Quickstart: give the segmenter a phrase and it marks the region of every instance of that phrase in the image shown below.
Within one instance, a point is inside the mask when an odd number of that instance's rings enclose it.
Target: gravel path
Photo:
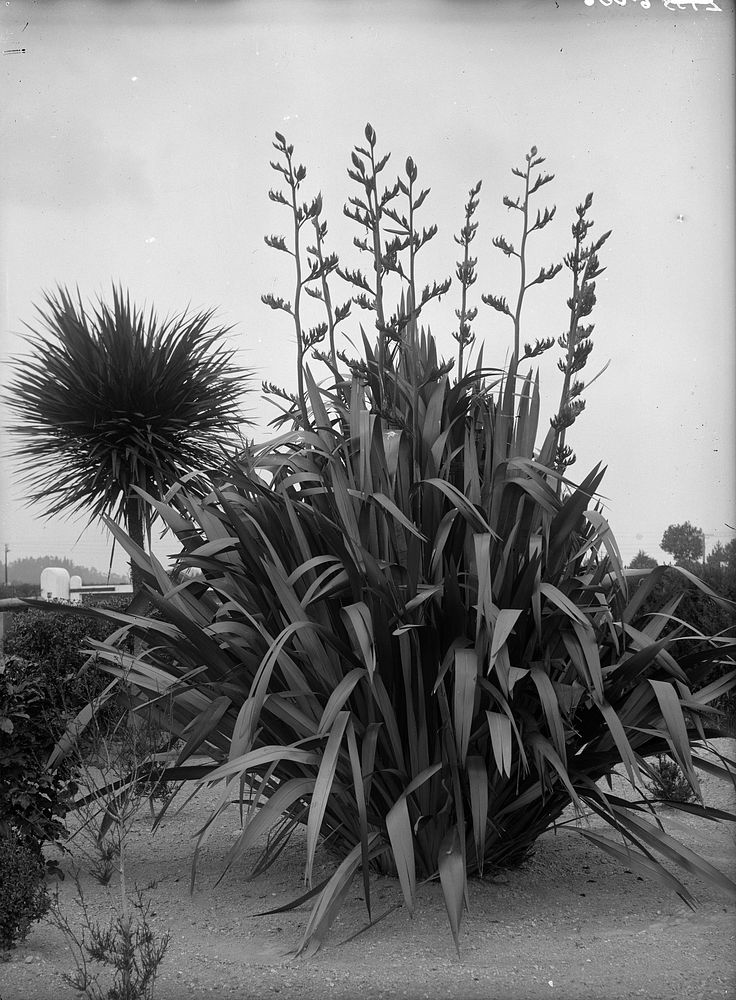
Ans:
[[[193,837],[207,815],[209,793],[204,793],[150,834],[150,818],[143,812],[135,821],[128,843],[129,878],[141,887],[151,885],[152,925],[172,938],[156,984],[155,1000],[185,1000],[211,996],[242,998],[377,998],[518,1000],[557,997],[586,1000],[627,998],[709,1000],[736,995],[736,906],[727,896],[687,874],[681,877],[700,902],[694,913],[678,897],[625,869],[568,827],[544,835],[532,860],[523,868],[495,881],[472,881],[469,886],[470,909],[461,928],[461,957],[456,956],[439,885],[421,887],[414,919],[409,917],[394,879],[372,878],[374,914],[387,916],[352,940],[348,939],[366,924],[361,879],[355,881],[325,946],[309,960],[293,960],[310,908],[267,916],[253,916],[290,900],[301,891],[304,841],[296,836],[271,871],[249,883],[244,879],[255,852],[233,868],[215,888],[225,853],[237,834],[237,811],[223,818],[201,855],[194,894],[188,893]],[[72,956],[59,929],[42,921],[0,968],[0,1000],[71,1000],[79,995],[63,983],[61,972],[73,970]],[[667,830],[736,879],[736,843],[733,826],[666,810],[661,814]],[[117,879],[104,889],[81,867],[81,884],[94,914],[104,915],[115,898]],[[706,800],[724,809],[736,807],[731,783],[705,775],[703,784]],[[68,914],[75,914],[73,881],[59,883],[60,901]],[[318,854],[315,882],[332,870],[332,859]]]

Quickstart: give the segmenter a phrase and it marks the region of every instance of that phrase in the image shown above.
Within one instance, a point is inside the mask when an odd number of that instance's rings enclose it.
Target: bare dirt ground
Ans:
[[[372,878],[374,915],[389,914],[354,939],[345,941],[367,924],[360,877],[355,881],[325,946],[310,960],[292,958],[309,914],[309,904],[294,912],[253,916],[295,898],[302,890],[304,840],[295,837],[271,870],[249,883],[244,878],[257,853],[243,859],[215,886],[228,847],[238,834],[237,810],[223,817],[201,853],[195,891],[190,896],[189,881],[194,835],[205,819],[213,796],[204,792],[178,815],[167,817],[153,836],[145,809],[135,820],[128,842],[129,878],[141,887],[151,885],[151,925],[172,937],[156,983],[156,1000],[185,1000],[209,996],[241,998],[367,998],[535,1000],[542,998],[628,998],[708,1000],[736,995],[736,905],[724,894],[677,870],[700,904],[693,913],[677,896],[627,870],[568,827],[545,834],[534,857],[526,866],[495,881],[472,881],[469,886],[470,913],[466,913],[461,933],[461,955],[457,958],[439,885],[421,887],[413,920],[403,905],[396,880]],[[71,1000],[79,995],[63,982],[61,972],[73,970],[72,955],[61,932],[45,921],[34,926],[26,939],[0,968],[0,1000]],[[734,878],[736,874],[736,842],[733,824],[711,822],[666,809],[661,816],[668,831]],[[81,883],[94,915],[102,916],[116,898],[117,878],[104,888],[89,876],[88,863],[79,858]],[[702,775],[705,801],[732,810],[736,801],[730,782]],[[74,915],[74,882],[68,878],[59,885],[61,904]],[[315,882],[330,873],[335,861],[323,854],[314,873]],[[736,741],[717,741],[733,756]]]

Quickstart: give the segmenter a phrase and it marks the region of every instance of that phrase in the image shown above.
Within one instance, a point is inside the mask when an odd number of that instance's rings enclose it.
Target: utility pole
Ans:
[[[0,662],[4,662],[4,641],[6,626],[6,614],[0,609]],[[4,543],[4,567],[5,593],[7,596],[8,574],[8,552],[10,547],[8,543]]]

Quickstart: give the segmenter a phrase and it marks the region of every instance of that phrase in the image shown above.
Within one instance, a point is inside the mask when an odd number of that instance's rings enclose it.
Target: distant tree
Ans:
[[[42,333],[29,326],[31,355],[17,360],[7,403],[19,422],[8,428],[18,439],[17,449],[31,504],[38,504],[46,517],[85,512],[90,522],[106,514],[124,524],[131,539],[142,547],[154,514],[136,491],[136,486],[159,498],[186,474],[206,473],[222,464],[222,448],[232,444],[243,421],[237,408],[249,374],[232,365],[233,353],[225,348],[226,328],[211,326],[213,312],[187,313],[159,322],[152,308],[148,315],[131,303],[129,294],[114,286],[111,306],[100,297],[97,308],[88,309],[64,287],[44,296],[46,308],[37,308],[43,327]],[[141,585],[140,571],[131,565],[134,591]]]
[[[705,571],[707,582],[731,599],[736,599],[736,537],[724,545],[719,541],[707,556]]]
[[[631,561],[629,564],[629,568],[634,569],[644,569],[655,568],[658,564],[656,560],[640,549],[635,557]]]
[[[672,555],[676,564],[680,565],[697,562],[702,559],[704,548],[704,534],[701,528],[694,526],[688,521],[681,524],[672,524],[665,531],[660,546],[662,550]]]
[[[727,553],[727,548],[731,547],[733,543],[729,543],[725,548],[719,540],[706,557],[706,565],[718,569],[729,561],[729,556]]]
[[[724,545],[719,540],[706,557],[706,564],[717,569],[724,568],[732,571],[736,571],[736,537]]]

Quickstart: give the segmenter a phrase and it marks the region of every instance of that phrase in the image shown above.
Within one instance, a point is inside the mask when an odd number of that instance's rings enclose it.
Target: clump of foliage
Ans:
[[[629,565],[629,569],[652,569],[658,566],[657,560],[647,554],[644,550],[640,549],[630,562]]]
[[[106,886],[110,883],[115,870],[116,859],[120,856],[114,842],[103,840],[101,841],[96,841],[97,850],[89,869],[91,875],[101,886]]]
[[[128,908],[113,915],[104,924],[93,919],[78,880],[76,884],[78,895],[75,901],[81,912],[81,930],[67,918],[56,895],[50,918],[64,933],[72,950],[76,966],[74,974],[63,973],[64,981],[88,1000],[152,1000],[159,967],[165,956],[170,939],[170,934],[157,935],[150,924],[150,902],[141,890],[137,890]]]
[[[78,787],[78,795],[74,803],[76,823],[70,839],[92,860],[90,872],[102,884],[108,884],[115,870],[119,873],[121,901],[127,901],[126,846],[131,824],[144,802],[148,801],[153,815],[155,802],[166,800],[175,790],[164,781],[165,763],[172,759],[171,741],[162,707],[163,701],[159,705],[144,708],[141,712],[119,712],[113,724],[105,724],[103,712],[83,712],[73,721],[65,735],[65,741],[56,747],[50,758],[51,766],[64,759],[73,769]],[[71,739],[80,722],[84,725],[84,739]]]
[[[64,977],[69,984],[90,1000],[144,1000],[153,996],[156,974],[168,947],[169,933],[157,934],[150,922],[150,904],[137,885],[131,892],[127,875],[127,844],[132,822],[147,798],[151,804],[169,792],[161,776],[164,762],[171,759],[168,733],[162,726],[162,705],[145,707],[142,712],[119,715],[114,727],[100,725],[100,712],[80,713],[55,749],[50,761],[71,760],[80,788],[75,804],[76,826],[71,838],[91,860],[90,872],[101,885],[109,885],[116,870],[119,877],[114,913],[103,923],[92,919],[78,877],[74,877],[81,922],[71,920],[56,893],[50,918],[66,937],[77,965],[75,973]],[[84,725],[84,744],[73,736]],[[118,680],[127,688],[125,673]]]
[[[39,920],[48,912],[50,904],[45,878],[45,868],[39,853],[30,846],[26,840],[18,838],[15,834],[2,831],[0,835],[0,952],[14,948],[18,942],[25,938],[32,923]]]
[[[171,732],[183,745],[166,777],[220,784],[222,796],[200,839],[235,798],[242,803],[242,830],[224,862],[229,869],[273,826],[277,831],[253,867],[256,874],[275,859],[294,828],[306,824],[305,898],[316,897],[298,952],[307,954],[322,943],[354,876],[361,870],[368,917],[372,919],[370,869],[397,875],[409,911],[414,912],[419,881],[439,877],[456,946],[470,878],[521,863],[570,804],[607,822],[612,836],[577,825],[580,834],[642,875],[658,878],[692,904],[692,895],[653,851],[736,894],[733,882],[649,820],[646,794],[632,804],[597,785],[620,764],[638,789],[649,757],[670,752],[699,798],[690,811],[716,818],[703,803],[695,767],[734,774],[734,761],[712,764],[690,748],[721,732],[713,701],[736,682],[735,672],[709,684],[703,681],[715,660],[733,663],[734,641],[712,638],[704,649],[673,654],[674,640],[689,635],[687,624],[664,636],[672,604],[643,619],[652,577],[631,594],[612,533],[597,498],[604,470],[598,465],[575,485],[565,474],[575,458],[565,438],[583,408],[583,372],[593,346],[590,323],[604,235],[590,242],[592,194],[577,207],[570,251],[563,260],[572,283],[567,329],[521,348],[520,319],[525,295],[563,270],[553,263],[531,279],[529,236],[552,221],[555,209],[532,209],[534,194],[551,180],[535,147],[514,172],[524,194],[503,201],[520,219],[521,242],[497,236],[496,247],[520,263],[516,307],[492,293],[480,300],[513,320],[515,350],[505,373],[470,359],[478,329],[471,250],[480,185],[472,186],[459,239],[458,367],[439,358],[433,336],[421,325],[423,311],[451,289],[447,278],[420,283],[421,249],[438,231],[417,221],[429,191],[417,186],[418,168],[410,156],[396,181],[382,185],[389,155],[378,155],[376,134],[369,124],[347,170],[357,189],[344,210],[360,229],[354,246],[370,260],[365,270],[348,268],[328,249],[322,197],[304,198],[306,171],[278,132],[274,167],[287,185],[269,196],[290,211],[293,237],[268,236],[267,243],[290,258],[296,276],[292,300],[266,295],[266,304],[291,316],[297,339],[297,395],[266,386],[281,407],[280,434],[235,460],[207,496],[181,490],[176,505],[146,498],[181,541],[180,566],[200,572],[176,584],[112,522],[110,527],[147,574],[157,617],[127,616],[129,630],[144,650],[138,655],[95,643],[101,660],[114,673],[123,670],[147,702],[171,698]],[[560,402],[539,445],[540,380],[530,363],[557,344],[563,381]],[[338,350],[333,335],[356,305],[374,321],[375,339],[360,329],[360,358]],[[328,881],[312,886],[315,852],[322,837],[341,858]],[[353,302],[333,306],[336,280],[349,284]],[[306,361],[314,351],[329,375],[320,386]],[[309,325],[306,302],[323,317]]]
[[[702,559],[703,531],[687,522],[680,525],[670,525],[663,535],[662,546],[672,545],[671,555],[677,554],[677,565],[661,566],[641,550],[631,562],[630,569],[652,571],[649,594],[641,609],[642,616],[653,615],[665,604],[671,607],[673,618],[666,622],[662,635],[672,636],[673,648],[688,652],[708,649],[711,636],[736,637],[736,539],[723,546],[720,542]],[[713,705],[725,714],[724,727],[730,736],[736,734],[736,692],[733,688],[724,692]],[[728,660],[715,659],[706,680],[710,683],[731,670]],[[677,632],[680,620],[687,621],[692,628],[688,637]],[[715,591],[727,600],[714,603],[708,591]],[[636,578],[643,580],[647,574],[639,573]]]
[[[67,764],[61,761],[58,767],[48,767],[48,761],[57,740],[63,733],[67,720],[44,671],[35,664],[8,656],[0,665],[0,811],[0,836],[6,839],[15,836],[39,855],[42,845],[47,842],[59,842],[67,835],[64,822],[76,789],[72,773]]]
[[[0,584],[0,599],[18,598],[22,599],[28,597],[36,598],[40,597],[40,585],[27,583],[12,583],[8,584]]]
[[[655,763],[651,766],[649,779],[646,784],[650,792],[657,798],[669,803],[688,803],[695,800],[696,795],[690,783],[677,762],[664,754],[658,754]]]
[[[672,555],[677,564],[686,565],[704,560],[705,552],[705,536],[702,529],[698,528],[687,521],[681,524],[674,524],[667,527],[660,543],[662,550]]]
[[[114,629],[109,620],[99,615],[82,615],[79,611],[64,613],[64,607],[53,611],[34,608],[13,613],[5,642],[5,653],[36,665],[33,669],[43,676],[48,695],[48,707],[54,706],[60,715],[73,716],[109,683],[109,677],[96,669],[83,650],[87,638],[105,641]],[[102,608],[112,608],[116,606],[114,602],[108,602]]]

